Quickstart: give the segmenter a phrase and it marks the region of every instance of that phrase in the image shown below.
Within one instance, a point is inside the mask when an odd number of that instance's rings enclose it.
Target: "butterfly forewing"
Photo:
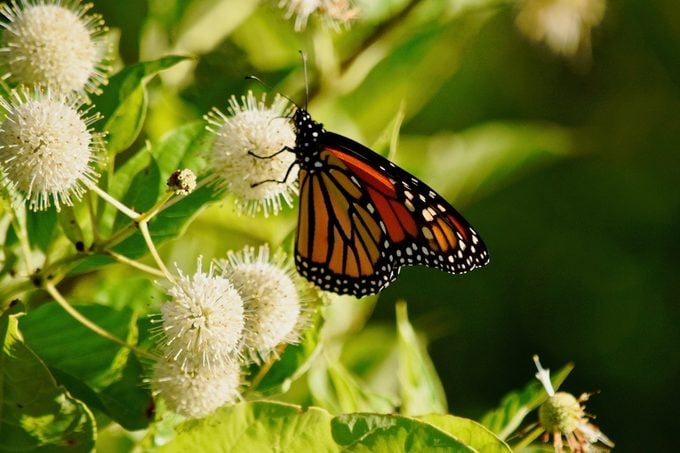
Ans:
[[[402,265],[420,264],[454,273],[463,273],[488,263],[488,254],[482,241],[468,223],[449,203],[423,182],[366,147],[343,136],[325,131],[320,124],[312,121],[306,111],[299,109],[296,118],[296,161],[300,166],[300,202],[299,223],[296,247],[296,262],[299,272],[323,289],[342,294],[361,296],[378,292],[395,279]]]

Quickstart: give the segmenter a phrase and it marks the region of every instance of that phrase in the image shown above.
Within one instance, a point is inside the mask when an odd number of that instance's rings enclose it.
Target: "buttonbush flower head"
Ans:
[[[296,167],[290,169],[296,159],[292,152],[284,151],[286,147],[293,148],[295,144],[295,131],[287,118],[292,114],[287,100],[277,95],[272,103],[271,107],[266,107],[264,94],[259,102],[251,92],[246,96],[241,97],[241,105],[233,95],[229,102],[229,117],[215,109],[206,117],[210,128],[217,136],[211,151],[210,161],[213,170],[222,182],[236,197],[242,212],[252,215],[263,209],[265,216],[271,212],[275,214],[281,209],[281,199],[290,206],[296,186],[297,174]]]
[[[105,47],[102,36],[105,29],[100,16],[86,14],[92,5],[82,5],[76,0],[23,0],[0,6],[0,15],[5,17],[0,22],[0,26],[3,30],[0,54],[4,61],[7,73],[13,82],[30,86],[36,85],[50,88],[54,91],[65,93],[77,92],[81,93],[97,91],[97,87],[105,82],[107,67],[102,63]]]
[[[558,54],[569,56],[576,54],[581,48],[590,51],[590,32],[592,28],[600,23],[604,15],[606,5],[605,0],[523,0],[520,11],[516,19],[516,23],[521,32],[531,39],[538,42],[545,42],[551,50]]]
[[[589,422],[589,418],[582,403],[588,399],[588,394],[584,394],[577,398],[566,392],[555,392],[550,379],[549,370],[542,368],[537,356],[533,356],[534,361],[538,370],[536,377],[542,384],[548,394],[548,399],[539,407],[539,422],[545,433],[545,441],[552,437],[556,452],[563,452],[563,436],[566,440],[571,452],[589,452],[592,445],[600,443],[607,447],[611,448],[615,445],[596,426]]]
[[[315,13],[319,14],[327,25],[337,30],[340,25],[346,25],[358,16],[358,8],[354,7],[350,0],[280,0],[279,7],[287,9],[285,19],[289,19],[295,16],[295,31],[302,31],[306,27],[309,17]]]
[[[178,169],[171,174],[166,183],[168,187],[168,190],[173,192],[177,195],[189,195],[196,187],[196,175],[189,169]]]
[[[189,370],[199,367],[218,368],[228,362],[235,361],[241,343],[244,324],[244,309],[243,300],[230,281],[224,277],[216,275],[212,263],[207,273],[202,272],[202,259],[198,258],[197,270],[193,276],[184,275],[178,268],[178,277],[172,287],[167,292],[171,299],[161,305],[162,330],[164,342],[161,346],[164,357],[168,360],[176,361],[182,370]]]
[[[80,199],[87,186],[93,184],[98,176],[93,167],[103,150],[102,135],[93,131],[90,126],[98,117],[88,116],[80,110],[81,104],[76,98],[53,94],[50,90],[37,90],[33,92],[23,88],[12,92],[7,99],[0,98],[0,106],[6,116],[0,125],[0,165],[4,171],[3,182],[15,193],[28,201],[32,210],[46,210],[52,202],[59,211],[61,204],[72,205],[73,198]]]
[[[294,343],[298,341],[301,333],[309,322],[308,309],[309,297],[298,290],[299,280],[293,268],[286,264],[285,256],[282,252],[271,256],[267,245],[260,247],[256,254],[254,248],[248,246],[239,253],[229,252],[227,258],[220,263],[224,274],[235,286],[246,302],[248,308],[245,318],[243,349],[253,361],[258,362],[260,358],[266,360],[281,343]]]
[[[198,418],[206,416],[223,405],[232,404],[240,400],[241,370],[238,362],[228,362],[216,368],[210,368],[201,366],[190,369],[184,369],[175,361],[162,358],[155,364],[151,381],[154,397],[161,397],[171,411],[189,418]]]

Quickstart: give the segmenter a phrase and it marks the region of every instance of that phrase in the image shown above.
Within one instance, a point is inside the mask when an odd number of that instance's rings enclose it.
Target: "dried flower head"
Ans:
[[[265,104],[265,96],[258,102],[250,91],[247,95],[241,98],[241,105],[233,95],[229,102],[229,117],[214,109],[206,118],[209,123],[209,129],[218,135],[211,151],[210,161],[212,168],[221,181],[236,197],[242,211],[251,215],[263,209],[265,216],[271,212],[275,214],[281,209],[281,199],[291,206],[292,196],[295,192],[297,176],[296,167],[291,168],[295,160],[294,154],[285,150],[295,146],[295,132],[287,118],[292,113],[287,100],[277,95],[269,108]]]
[[[0,127],[0,165],[4,171],[3,181],[10,189],[29,202],[32,210],[43,210],[48,208],[52,202],[59,211],[61,204],[72,205],[72,198],[80,199],[87,185],[93,184],[98,176],[93,166],[99,158],[103,149],[102,135],[95,132],[90,126],[98,117],[88,116],[81,109],[80,101],[61,95],[52,94],[49,90],[32,92],[26,89],[13,90],[8,99],[0,98],[0,106],[6,115]]]
[[[337,30],[342,25],[347,25],[358,16],[358,8],[355,7],[350,0],[280,0],[279,7],[287,9],[285,17],[289,19],[295,16],[295,30],[300,31],[304,30],[311,15],[317,13],[328,26]]]
[[[0,25],[4,30],[0,52],[11,80],[18,84],[47,87],[57,92],[66,93],[76,92],[81,93],[97,91],[97,87],[105,82],[108,68],[102,62],[105,51],[105,46],[102,36],[105,29],[101,16],[86,14],[92,5],[82,5],[76,0],[23,0],[0,6],[0,13],[5,19],[0,21]]]
[[[517,27],[529,38],[538,42],[545,42],[555,53],[567,56],[575,55],[580,49],[590,52],[590,32],[592,28],[600,23],[604,15],[606,5],[605,0],[523,0],[520,11],[516,19]]]
[[[220,263],[223,270],[223,275],[233,282],[239,293],[246,300],[247,312],[245,318],[243,349],[252,360],[267,359],[281,343],[296,343],[309,320],[307,311],[308,297],[300,292],[298,288],[299,279],[291,266],[287,265],[285,255],[280,252],[271,257],[267,245],[260,247],[256,255],[254,247],[246,247],[240,253],[229,252],[226,260]]]
[[[215,368],[200,367],[189,369],[183,369],[175,360],[161,359],[155,364],[151,381],[154,397],[161,397],[171,411],[189,418],[200,418],[227,404],[232,404],[240,400],[241,370],[237,362],[226,363],[222,366]]]
[[[585,393],[578,398],[566,392],[555,392],[550,379],[549,370],[542,368],[537,356],[533,357],[538,371],[536,377],[543,385],[549,397],[539,408],[539,423],[545,433],[546,441],[552,436],[556,452],[563,452],[563,437],[565,438],[571,452],[585,452],[590,451],[590,447],[595,444],[600,443],[610,448],[614,446],[613,442],[606,437],[596,426],[589,422],[589,418],[582,403],[588,399],[589,395]]]
[[[188,370],[200,367],[211,368],[218,368],[237,359],[245,321],[243,300],[230,281],[224,277],[215,275],[212,263],[207,273],[202,272],[202,259],[199,258],[195,274],[191,277],[184,274],[178,268],[178,277],[175,283],[167,292],[171,299],[161,305],[162,328],[164,343],[160,346],[165,358],[178,363],[181,369]]]

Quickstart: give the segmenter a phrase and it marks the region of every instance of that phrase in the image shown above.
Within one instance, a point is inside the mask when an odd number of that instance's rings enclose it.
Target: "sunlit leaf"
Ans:
[[[375,452],[379,453],[408,452],[472,452],[476,450],[433,425],[405,416],[357,413],[337,416],[331,422],[333,439],[341,446],[343,452]]]
[[[472,420],[447,414],[429,414],[416,417],[420,420],[429,423],[446,432],[467,445],[473,448],[480,453],[511,453],[510,447],[492,433],[492,432],[482,425]]]
[[[373,390],[359,377],[353,374],[339,361],[332,357],[322,356],[315,362],[308,375],[308,384],[313,403],[324,408],[334,414],[349,412],[393,412],[397,404],[389,394],[384,395],[380,392]]]
[[[304,410],[298,406],[262,401],[242,403],[221,409],[204,419],[185,423],[179,426],[176,438],[158,449],[165,453],[195,451],[252,452],[339,452],[340,450],[332,440],[330,427],[331,415],[323,409],[311,407]]]

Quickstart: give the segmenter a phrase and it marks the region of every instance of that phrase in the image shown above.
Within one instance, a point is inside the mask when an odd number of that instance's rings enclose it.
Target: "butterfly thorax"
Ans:
[[[298,108],[295,113],[293,119],[296,135],[295,150],[296,160],[300,167],[308,170],[313,173],[319,166],[321,162],[319,155],[321,148],[319,145],[319,140],[326,132],[322,124],[313,120],[308,112],[302,108]]]

